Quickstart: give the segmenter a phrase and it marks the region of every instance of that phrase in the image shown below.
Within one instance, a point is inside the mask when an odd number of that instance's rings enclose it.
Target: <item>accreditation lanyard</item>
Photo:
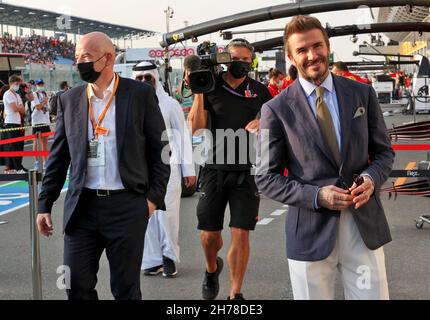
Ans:
[[[116,79],[115,78],[115,83],[113,91],[104,109],[97,122],[96,124],[93,107],[91,101],[91,91],[90,84],[88,84],[87,89],[87,96],[89,108],[90,118],[92,126],[94,138],[95,141],[99,141],[98,140],[99,135],[106,136],[107,136],[108,132],[108,129],[103,127],[101,125],[117,91],[119,80],[119,76],[115,75]]]
[[[232,94],[236,96],[247,98],[257,98],[257,94],[252,94],[250,89],[249,88],[249,83],[248,83],[245,91],[245,95],[240,94],[234,90],[230,88],[225,85],[222,86],[225,90]]]

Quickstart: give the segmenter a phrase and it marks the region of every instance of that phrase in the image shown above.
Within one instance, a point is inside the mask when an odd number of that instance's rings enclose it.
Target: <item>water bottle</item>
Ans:
[[[34,163],[34,169],[37,171],[39,171],[39,161],[36,160]]]

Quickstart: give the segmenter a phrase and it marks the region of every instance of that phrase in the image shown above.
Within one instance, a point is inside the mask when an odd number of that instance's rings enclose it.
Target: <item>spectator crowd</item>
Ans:
[[[28,63],[52,64],[56,58],[64,58],[74,60],[75,46],[71,41],[61,40],[54,37],[48,37],[39,35],[35,35],[22,37],[14,37],[10,34],[5,33],[3,37],[0,37],[0,45],[2,53],[19,53],[28,54],[26,61]]]

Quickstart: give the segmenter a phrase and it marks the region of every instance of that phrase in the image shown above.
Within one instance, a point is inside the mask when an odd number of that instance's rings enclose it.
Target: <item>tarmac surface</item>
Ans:
[[[430,262],[430,225],[425,225],[422,230],[416,229],[414,220],[422,214],[430,214],[429,198],[406,196],[400,196],[395,200],[384,193],[381,197],[393,236],[393,241],[385,246],[386,265],[391,299],[430,299],[430,275],[428,271]],[[251,235],[251,255],[243,289],[245,299],[266,300],[293,299],[285,250],[284,220],[288,210],[283,204],[262,198],[259,215],[262,220]],[[179,274],[176,278],[166,279],[161,276],[151,277],[141,275],[141,286],[143,299],[201,299],[201,285],[204,269],[204,260],[199,241],[195,211],[199,196],[198,192],[194,196],[181,199],[181,223],[180,232],[181,262],[177,265]],[[0,226],[0,299],[31,299],[32,295],[29,208],[25,207],[1,216],[0,220],[9,222]],[[55,205],[53,211],[54,235],[50,238],[41,238],[41,252],[43,299],[66,299],[65,291],[57,288],[58,273],[57,268],[62,265],[63,241],[61,230],[64,192]],[[112,299],[109,284],[109,268],[104,254],[100,262],[97,288],[100,299]],[[396,155],[394,169],[404,169],[407,164],[412,161],[416,162],[427,159],[427,151],[399,151]],[[228,294],[228,267],[225,267],[220,277],[221,290],[218,299],[226,299]],[[398,125],[411,121],[413,116],[395,115],[386,117],[387,126]],[[226,254],[230,240],[228,227],[229,215],[227,210],[223,234],[225,246],[219,254],[226,262]],[[337,299],[344,299],[339,275],[337,281]],[[416,116],[418,121],[430,120],[430,114]],[[24,163],[27,167],[31,167],[33,159],[27,159]],[[389,179],[388,186],[396,179]],[[430,144],[429,140],[420,143]],[[392,143],[409,143],[404,141]]]

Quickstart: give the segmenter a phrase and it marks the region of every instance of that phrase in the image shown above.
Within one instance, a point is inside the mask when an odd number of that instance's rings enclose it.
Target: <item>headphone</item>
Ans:
[[[258,58],[255,52],[253,47],[246,39],[242,38],[237,38],[232,40],[231,40],[229,44],[226,46],[226,50],[228,53],[229,48],[234,46],[245,47],[250,50],[251,54],[251,66],[254,70],[258,68]]]

